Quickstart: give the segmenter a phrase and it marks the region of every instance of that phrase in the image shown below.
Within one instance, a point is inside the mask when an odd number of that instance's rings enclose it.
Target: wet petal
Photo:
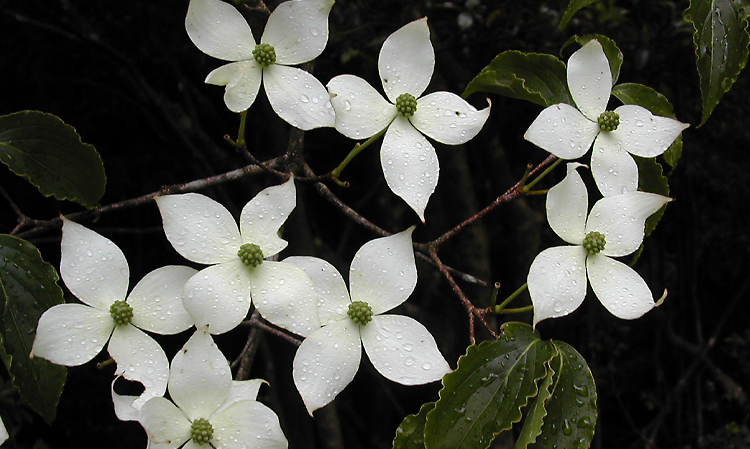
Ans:
[[[252,441],[252,447],[275,449],[286,449],[288,444],[281,428],[277,415],[268,407],[256,401],[243,400],[235,403],[213,416],[210,421],[215,431],[210,443],[218,449],[235,449],[248,448],[247,443]]]
[[[640,275],[627,265],[603,255],[598,254],[587,259],[588,276],[593,290],[596,295],[609,312],[621,319],[633,319],[638,318],[653,308],[655,304],[650,291],[647,285]]]
[[[164,398],[153,398],[145,404],[141,409],[138,420],[145,430],[150,440],[154,443],[160,444],[149,444],[149,449],[176,449],[190,439],[191,431],[191,423],[185,413],[178,408],[171,402]]]
[[[305,256],[295,256],[286,258],[282,262],[291,264],[303,269],[312,280],[318,295],[318,315],[322,326],[348,317],[347,313],[348,307],[351,302],[347,288],[342,276],[332,264],[320,258]]]
[[[234,260],[205,268],[189,279],[185,285],[183,297],[183,303],[185,308],[192,317],[197,327],[209,326],[209,331],[213,334],[221,334],[233,329],[246,317],[251,304],[250,273],[254,268],[244,265],[236,255]]]
[[[419,385],[439,380],[451,370],[448,364],[440,352],[433,337],[425,327],[417,321],[409,317],[396,315],[382,315],[373,317],[372,321],[366,325],[361,327],[361,335],[364,348],[374,367],[385,377],[392,381],[406,385]]]
[[[182,299],[185,283],[199,271],[185,266],[165,266],[149,273],[136,285],[126,301],[133,309],[133,317],[132,324],[141,329],[161,334],[174,334],[184,331],[194,324],[193,318],[184,307]]]
[[[311,417],[313,411],[330,403],[353,379],[359,367],[361,356],[361,342],[359,334],[359,326],[349,318],[330,324],[318,330],[306,338],[298,349],[293,362],[293,380]]]
[[[116,300],[124,300],[127,293],[129,278],[129,268],[125,257],[120,248],[108,239],[85,227],[72,221],[63,218],[63,234],[61,244],[61,252],[60,273],[66,285],[76,297],[86,304],[105,312],[109,313],[109,308]]]
[[[88,362],[100,352],[109,338],[115,326],[109,312],[104,312],[85,305],[77,304],[61,304],[52,307],[44,312],[40,318],[31,352],[32,356],[38,356],[60,365],[75,366]]]
[[[272,107],[278,116],[293,126],[303,130],[309,130],[322,127],[333,127],[335,122],[334,110],[327,89],[311,74],[298,68],[275,64],[263,69],[264,85],[265,90]]]
[[[603,196],[609,196],[616,195],[637,190],[638,184],[638,168],[632,157],[624,149],[621,141],[614,134],[602,132],[595,140],[591,158],[591,170],[598,188]]]
[[[534,308],[534,326],[543,319],[560,317],[569,314],[578,308],[584,300],[586,292],[586,273],[585,269],[586,251],[582,246],[563,246],[549,248],[538,254],[532,263],[527,280],[528,288]]]
[[[385,94],[391,102],[395,103],[398,96],[406,92],[417,98],[423,93],[430,81],[434,70],[435,59],[433,47],[430,40],[429,28],[426,17],[409,23],[390,35],[384,42],[379,55],[378,67]]]
[[[259,91],[263,72],[259,64],[254,60],[244,61],[227,64],[216,69],[209,73],[205,81],[208,84],[222,86],[226,86],[224,97],[225,104],[231,111],[239,113],[246,110],[254,103]]]
[[[386,132],[381,148],[381,163],[387,184],[394,193],[403,199],[418,215],[423,222],[425,209],[438,181],[439,173],[438,159],[434,148],[421,133],[415,129],[405,117],[399,115],[391,124]]]
[[[490,114],[490,106],[478,111],[471,105],[459,96],[448,92],[435,92],[420,98],[417,103],[417,108],[413,116],[409,119],[415,128],[434,140],[445,144],[456,145],[465,143],[473,138],[482,128]]]
[[[600,114],[605,111],[610,97],[612,85],[612,77],[609,63],[600,43],[593,38],[581,48],[571,55],[568,61],[567,74],[567,79],[570,92],[579,110],[589,119],[596,122]]]
[[[237,252],[241,245],[240,234],[234,219],[226,208],[219,203],[204,195],[193,193],[161,196],[155,198],[162,216],[165,233],[168,239],[177,252],[187,259],[191,261],[203,264],[214,264],[229,260],[237,259]]]
[[[224,2],[217,0],[191,0],[189,6],[185,24],[188,35],[193,43],[203,52],[213,57],[224,60],[233,61],[252,59],[252,52],[256,45],[250,27],[240,12],[234,7]]]
[[[386,128],[397,115],[396,107],[384,99],[371,85],[361,78],[351,75],[340,75],[331,79],[327,85],[330,95],[332,104],[336,112],[335,117],[335,129],[351,139],[364,139],[370,137]]]
[[[417,273],[411,236],[414,226],[392,236],[378,238],[365,243],[356,254],[352,262],[349,276],[352,301],[363,301],[368,303],[375,315],[391,310],[404,302],[413,291],[417,281]]]
[[[226,399],[216,412],[217,414],[235,402],[248,400],[249,401],[256,401],[258,393],[261,385],[269,383],[262,379],[248,379],[250,380],[236,381],[232,381],[230,392]]]
[[[588,195],[586,187],[576,169],[582,165],[575,163],[567,163],[567,174],[563,181],[550,189],[547,195],[546,206],[548,223],[555,233],[568,243],[576,245],[582,244],[585,234],[585,226],[588,209]]]
[[[274,47],[276,54],[276,64],[295,65],[310,61],[320,55],[327,44],[328,36],[328,16],[335,0],[308,0],[306,1],[287,1],[278,5],[268,19],[261,41]]]
[[[277,254],[287,246],[287,242],[279,237],[279,230],[295,207],[296,203],[296,191],[293,178],[280,185],[268,187],[260,192],[244,206],[240,219],[240,227],[242,238],[242,244],[252,243],[258,245],[263,252],[264,257],[269,257]]]
[[[133,404],[140,396],[124,395],[120,395],[114,391],[114,384],[121,378],[118,376],[111,382],[111,394],[115,413],[118,419],[122,421],[137,421],[140,410],[133,407]]]
[[[586,118],[576,108],[563,103],[547,107],[541,112],[524,134],[525,139],[556,156],[566,160],[577,159],[587,152],[599,132],[599,125]]]
[[[689,125],[668,117],[658,116],[653,115],[649,110],[640,106],[632,105],[623,105],[614,110],[620,117],[620,124],[614,133],[620,137],[624,144],[624,149],[633,154],[643,157],[654,157],[663,153]]]

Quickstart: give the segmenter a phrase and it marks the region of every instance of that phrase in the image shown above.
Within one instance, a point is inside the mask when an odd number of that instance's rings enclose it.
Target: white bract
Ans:
[[[587,218],[588,198],[587,190],[576,169],[580,164],[569,163],[567,175],[563,181],[549,190],[546,203],[548,222],[556,234],[573,246],[552,247],[543,251],[533,260],[528,276],[528,288],[534,308],[534,325],[544,319],[567,315],[579,307],[586,294],[587,276],[594,292],[604,306],[614,315],[623,319],[636,319],[655,307],[650,290],[643,279],[631,267],[611,258],[630,254],[637,250],[643,241],[645,220],[672,199],[660,195],[638,191],[602,198],[594,205]]]
[[[262,79],[266,94],[274,111],[291,125],[304,130],[334,126],[334,113],[326,89],[314,76],[303,70],[289,66],[308,62],[320,55],[325,47],[328,39],[328,16],[334,0],[292,0],[279,4],[269,18],[258,46],[255,41],[248,23],[235,7],[219,0],[191,0],[186,19],[186,30],[193,43],[203,52],[213,57],[232,62],[216,69],[207,76],[205,83],[226,86],[224,98],[227,107],[234,112],[240,112],[249,108],[256,99]]]
[[[426,17],[406,25],[389,36],[381,48],[378,64],[379,73],[387,100],[363,79],[352,75],[342,75],[333,78],[327,85],[336,114],[335,129],[351,139],[364,139],[374,136],[387,128],[381,148],[381,163],[387,184],[394,193],[399,196],[424,220],[424,211],[438,181],[439,167],[435,150],[423,134],[443,144],[456,145],[466,143],[480,131],[490,113],[489,107],[479,111],[457,95],[446,92],[436,92],[419,98],[427,87],[433,74],[435,60]]]
[[[123,252],[110,240],[83,226],[63,218],[60,273],[65,284],[83,304],[61,304],[48,309],[40,318],[31,354],[61,365],[72,366],[80,365],[93,359],[109,340],[108,351],[117,364],[116,375],[142,383],[146,390],[137,398],[130,396],[121,397],[112,391],[117,406],[116,411],[120,419],[132,419],[133,410],[121,405],[139,408],[150,398],[163,395],[166,390],[168,374],[168,359],[159,344],[138,328],[161,334],[174,334],[185,330],[193,325],[193,320],[184,308],[181,301],[184,285],[197,270],[182,266],[166,266],[148,273],[127,296],[129,277],[129,268]],[[132,324],[117,324],[114,317],[117,308],[132,309]]]
[[[608,60],[599,41],[592,39],[570,57],[567,68],[567,79],[569,90],[577,108],[564,103],[552,105],[542,111],[525,133],[525,139],[562,159],[571,160],[583,156],[593,144],[591,160],[591,170],[600,191],[605,197],[638,190],[638,168],[630,154],[643,157],[654,157],[663,153],[688,125],[668,117],[656,116],[644,107],[633,105],[623,105],[613,110],[619,117],[619,123],[614,130],[601,130],[599,119],[605,112],[611,93],[613,81]]]
[[[169,381],[169,393],[174,403],[164,398],[152,398],[141,408],[138,419],[148,434],[150,449],[172,449],[180,447],[187,449],[210,448],[287,448],[287,443],[275,412],[255,400],[263,380],[232,381],[230,368],[224,356],[215,344],[207,330],[199,328],[172,360]]]
[[[412,318],[396,315],[381,315],[406,301],[418,281],[411,238],[413,227],[400,233],[367,242],[356,254],[350,268],[350,295],[339,272],[329,262],[313,257],[292,257],[284,260],[302,267],[313,279],[319,294],[319,315],[323,327],[313,333],[302,342],[293,360],[293,379],[309,413],[330,403],[351,381],[358,370],[363,346],[376,370],[390,380],[407,385],[417,385],[439,380],[451,369],[440,353],[434,339],[424,326]]]
[[[224,206],[206,196],[193,193],[156,197],[163,220],[165,233],[172,246],[185,258],[197,263],[211,265],[197,273],[185,285],[183,303],[199,327],[208,325],[211,333],[220,334],[235,328],[246,316],[252,301],[264,318],[303,337],[319,327],[316,310],[315,290],[309,277],[299,268],[290,264],[262,259],[276,255],[287,246],[287,242],[279,237],[278,232],[296,205],[296,194],[293,179],[283,184],[266,188],[246,204],[241,213],[239,230],[235,220]],[[243,248],[254,248],[254,255],[258,258],[252,263],[242,254]]]

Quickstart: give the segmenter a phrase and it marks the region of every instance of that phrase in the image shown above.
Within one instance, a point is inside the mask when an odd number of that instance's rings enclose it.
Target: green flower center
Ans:
[[[260,43],[253,51],[253,56],[256,61],[263,67],[267,67],[276,62],[276,55],[274,47],[270,45],[265,43]]]
[[[264,258],[263,253],[260,247],[252,243],[248,243],[242,245],[238,251],[238,256],[242,261],[245,265],[255,267],[259,266],[262,262]]]
[[[355,301],[350,304],[347,312],[349,317],[356,323],[361,325],[365,325],[371,321],[373,315],[372,308],[366,302],[360,301]]]
[[[417,102],[416,98],[412,94],[405,93],[398,96],[396,100],[396,107],[399,113],[404,116],[412,116],[416,110],[417,106]]]
[[[132,323],[133,311],[132,307],[127,304],[125,300],[116,301],[111,305],[110,309],[110,313],[112,318],[117,325],[126,325]]]
[[[599,115],[598,122],[599,126],[602,131],[613,131],[617,129],[620,123],[620,115],[613,111],[606,111]]]
[[[589,255],[597,254],[605,248],[605,243],[606,243],[604,235],[595,231],[593,231],[586,235],[583,241],[583,246],[586,250]]]
[[[191,429],[191,439],[199,445],[203,445],[209,443],[213,435],[214,431],[213,427],[207,419],[200,418],[195,420],[192,424]]]

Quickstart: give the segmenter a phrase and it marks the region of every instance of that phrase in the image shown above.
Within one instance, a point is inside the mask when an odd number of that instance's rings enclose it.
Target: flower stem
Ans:
[[[331,172],[331,176],[337,180],[343,170],[355,156],[357,156],[359,153],[370,145],[386,131],[387,127],[372,136],[363,143],[361,144],[356,144],[355,146],[341,163]]]
[[[549,173],[558,165],[563,161],[559,158],[554,162],[538,176],[533,180],[529,183],[525,185],[522,189],[524,192],[528,192],[536,183],[542,179]]]
[[[501,311],[500,313],[505,314],[523,313],[525,312],[532,311],[534,307],[532,306],[534,305],[530,305],[524,307],[512,309],[506,309]]]
[[[236,143],[241,146],[245,146],[245,136],[246,124],[247,110],[240,112],[240,124],[238,132],[238,137]]]
[[[528,283],[525,283],[514,292],[501,303],[501,304],[494,307],[494,313],[513,313],[515,312],[504,311],[505,307],[511,302],[520,294],[528,288]],[[517,308],[513,310],[518,310]]]

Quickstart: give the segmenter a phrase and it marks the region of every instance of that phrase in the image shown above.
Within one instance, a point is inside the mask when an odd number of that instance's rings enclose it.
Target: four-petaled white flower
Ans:
[[[320,55],[325,47],[328,39],[328,15],[335,0],[292,0],[279,4],[269,18],[259,45],[255,41],[250,28],[245,19],[235,7],[219,0],[191,0],[186,19],[186,30],[191,40],[202,52],[219,59],[233,62],[216,69],[207,76],[205,83],[226,86],[224,99],[228,108],[234,112],[244,111],[252,105],[259,91],[262,79],[266,94],[274,111],[284,120],[296,127],[304,130],[334,126],[334,113],[326,89],[314,76],[303,70],[289,66],[308,62]]]
[[[332,78],[327,85],[336,114],[335,129],[351,139],[364,139],[374,136],[387,128],[381,148],[381,163],[387,184],[394,193],[399,196],[424,220],[424,211],[438,181],[439,167],[435,150],[422,133],[443,144],[456,145],[466,143],[480,131],[489,115],[490,107],[479,111],[457,95],[446,92],[436,92],[419,98],[431,80],[435,62],[426,17],[406,25],[389,36],[380,50],[378,69],[387,100],[363,79],[352,75],[342,75]]]
[[[375,368],[388,379],[406,385],[422,384],[439,380],[451,369],[440,353],[434,339],[424,326],[412,318],[396,315],[380,315],[403,303],[413,291],[417,281],[417,275],[411,239],[413,227],[397,234],[373,240],[365,244],[356,254],[350,268],[350,297],[343,279],[336,269],[326,261],[312,257],[292,257],[284,260],[302,267],[313,279],[319,294],[319,315],[323,327],[306,338],[298,349],[293,362],[293,379],[309,413],[328,404],[350,383],[358,370],[363,346]]]
[[[613,81],[608,60],[599,42],[592,39],[569,58],[567,69],[567,82],[572,97],[578,108],[562,103],[549,106],[541,112],[525,133],[524,138],[560,158],[570,160],[583,156],[593,144],[591,160],[591,170],[600,192],[605,196],[615,195],[638,190],[638,167],[629,153],[643,157],[654,157],[663,153],[688,125],[668,117],[655,116],[646,108],[635,105],[623,105],[612,111],[606,111],[612,88]]]
[[[534,308],[534,325],[544,319],[567,315],[579,307],[586,294],[587,276],[594,292],[604,306],[614,315],[623,319],[636,319],[655,307],[650,290],[643,279],[631,267],[611,258],[630,254],[637,250],[643,241],[645,220],[672,199],[660,195],[638,191],[602,198],[594,205],[587,218],[588,198],[587,190],[576,169],[580,164],[569,163],[567,175],[563,181],[549,190],[546,205],[548,221],[555,233],[573,246],[552,247],[543,251],[533,260],[528,276],[528,287]]]
[[[185,307],[195,320],[197,326],[209,325],[210,333],[220,334],[235,328],[246,317],[252,300],[265,319],[302,336],[307,335],[319,327],[315,301],[315,291],[310,278],[299,268],[290,264],[262,259],[276,255],[287,246],[287,242],[279,237],[278,232],[296,205],[296,194],[293,178],[281,185],[268,187],[246,204],[241,213],[239,230],[230,212],[219,203],[203,195],[192,193],[156,197],[162,217],[165,233],[172,246],[185,258],[197,263],[211,265],[190,278],[185,286],[183,301]]]
[[[174,334],[185,330],[193,325],[193,320],[182,305],[183,288],[188,279],[196,273],[194,269],[182,266],[166,266],[148,273],[127,296],[129,277],[129,268],[123,252],[110,240],[83,226],[63,218],[63,234],[61,244],[60,274],[67,288],[85,304],[61,304],[48,309],[40,318],[31,354],[61,365],[72,366],[80,365],[93,359],[109,340],[108,351],[117,364],[116,375],[142,383],[146,390],[137,398],[125,396],[125,403],[138,409],[150,398],[163,395],[166,391],[168,375],[168,361],[166,355],[157,342],[137,328],[160,334]],[[132,411],[119,406],[115,408],[120,419],[132,419]],[[113,390],[116,406],[118,396]]]
[[[239,448],[244,447],[282,449],[288,446],[276,415],[272,410],[255,400],[263,380],[232,381],[230,368],[224,356],[215,344],[206,329],[198,329],[172,360],[168,389],[173,402],[161,397],[149,400],[140,410],[138,420],[147,432],[151,449],[174,449],[180,447],[187,449],[195,449],[211,447],[221,449]]]

